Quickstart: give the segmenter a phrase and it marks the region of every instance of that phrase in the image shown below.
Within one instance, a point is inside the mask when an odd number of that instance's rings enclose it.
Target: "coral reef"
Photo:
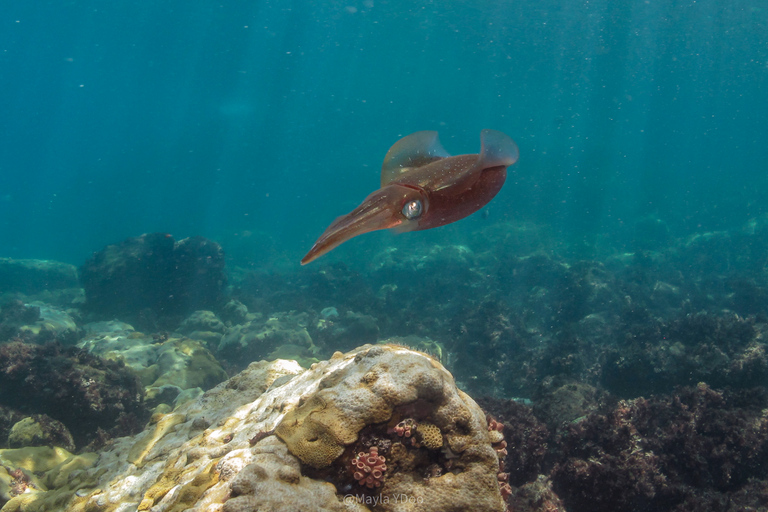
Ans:
[[[765,329],[764,325],[756,325],[754,318],[743,318],[732,313],[715,314],[700,312],[673,318],[666,322],[645,321],[643,325],[633,328],[634,335],[630,338],[624,338],[616,347],[609,347],[604,351],[605,362],[602,366],[601,383],[606,389],[619,396],[627,398],[654,393],[666,392],[678,385],[694,385],[701,380],[717,387],[728,385],[747,388],[764,384],[768,371],[768,364],[758,355],[764,344],[756,343],[759,330]]]
[[[398,423],[393,429],[396,434],[400,437],[410,438],[413,434],[416,426],[416,421],[411,418],[406,418]]]
[[[550,440],[550,432],[544,423],[534,415],[532,408],[512,400],[498,400],[486,397],[478,399],[478,403],[492,416],[496,418],[493,423],[489,421],[489,426],[499,423],[503,426],[503,438],[506,443],[505,448],[507,452],[505,459],[504,471],[510,475],[508,479],[511,485],[520,486],[535,479],[542,472]]]
[[[261,509],[278,511],[299,510],[311,510],[321,512],[362,512],[368,509],[355,504],[343,503],[338,500],[333,486],[324,482],[307,478],[301,475],[299,462],[288,451],[285,445],[273,436],[260,441],[252,450],[253,456],[249,464],[233,477],[230,484],[231,496],[224,505],[223,512],[248,512]],[[231,458],[221,463],[222,472],[231,466]]]
[[[300,405],[286,414],[276,431],[295,455],[320,476],[331,479],[341,487],[349,480],[335,475],[344,475],[345,459],[342,454],[348,452],[352,456],[376,445],[378,454],[392,453],[386,459],[392,461],[379,492],[385,496],[407,495],[421,503],[419,510],[466,510],[472,508],[468,500],[484,500],[476,509],[502,510],[497,477],[499,461],[489,439],[484,415],[466,395],[456,391],[451,377],[437,362],[425,356],[413,357],[414,352],[401,348],[375,346],[361,348],[355,357],[355,365],[330,372]],[[414,418],[413,439],[418,436],[419,425],[424,424],[420,440],[430,448],[417,443],[402,444],[394,428],[407,418]],[[457,488],[474,489],[475,496],[461,494],[449,499],[443,494]]]
[[[24,418],[13,425],[8,433],[7,444],[9,448],[21,448],[31,446],[55,446],[63,448],[71,452],[75,450],[75,444],[72,436],[64,424],[44,414],[36,414]]]
[[[0,345],[0,404],[27,414],[45,414],[63,423],[71,433],[76,445],[80,448],[103,435],[116,436],[129,434],[144,422],[143,388],[135,374],[118,363],[109,362],[76,348],[50,344],[40,346],[16,342]]]
[[[145,387],[145,396],[148,405],[154,406],[160,403],[171,404],[183,391],[198,388],[206,390],[227,379],[227,374],[211,353],[201,342],[184,337],[168,336],[150,336],[136,331],[128,324],[107,322],[95,324],[86,324],[85,328],[89,334],[77,345],[92,354],[109,360],[122,363],[136,371]]]
[[[0,412],[0,439],[25,448],[96,446],[114,436],[128,434],[153,411],[150,425],[139,437],[120,439],[99,455],[99,467],[49,477],[10,463],[0,470],[0,494],[13,505],[80,512],[120,501],[143,510],[248,510],[262,505],[279,511],[292,497],[318,510],[502,510],[501,497],[514,511],[735,510],[764,507],[766,488],[768,381],[768,275],[765,271],[768,229],[765,215],[738,230],[699,233],[677,240],[664,220],[650,216],[636,221],[637,236],[620,251],[559,243],[537,226],[508,223],[487,224],[455,245],[422,242],[415,250],[383,249],[358,267],[322,261],[297,273],[283,274],[250,264],[232,271],[233,288],[227,291],[221,247],[200,237],[176,242],[165,234],[143,235],[103,249],[82,267],[87,306],[71,290],[73,269],[37,262],[19,271],[19,262],[0,260],[0,283],[10,283],[0,297],[0,342],[80,344],[92,356],[56,345],[0,344]],[[383,339],[434,355],[434,359],[403,347],[369,346],[346,356],[332,353]],[[370,457],[379,469],[371,486],[354,471]],[[383,503],[377,499],[402,494],[422,503]],[[478,396],[487,416],[453,385],[453,375],[460,388]],[[353,491],[354,503],[341,503],[337,497]],[[146,331],[115,320],[89,322],[117,316]],[[227,373],[244,371],[223,384]],[[255,362],[280,358],[299,362]]]
[[[430,450],[438,450],[442,448],[443,444],[443,440],[442,433],[439,427],[431,423],[425,422],[419,422],[416,426],[415,434],[412,440],[412,444],[417,447],[422,446]]]
[[[471,399],[456,388],[449,373],[430,357],[396,346],[365,346],[303,370],[294,362],[282,361],[254,363],[241,373],[167,415],[154,415],[152,424],[140,435],[118,439],[99,453],[97,464],[70,473],[66,480],[46,478],[52,484],[46,492],[42,487],[10,499],[9,508],[24,504],[25,510],[60,510],[69,512],[135,510],[246,511],[263,509],[275,512],[302,510],[337,512],[439,511],[443,512],[504,511],[497,480],[498,458],[488,438],[488,427],[482,412]],[[428,420],[444,431],[447,449],[435,451],[393,444],[387,438],[391,427],[415,413],[421,422]],[[329,437],[343,436],[342,452],[350,454],[328,460],[328,466],[321,471],[303,463],[297,455],[307,458],[306,445],[318,444],[315,435]],[[349,463],[361,452],[373,461],[372,467],[385,475],[379,487],[360,486]],[[410,467],[401,461],[392,469],[382,453],[396,445],[416,463]],[[277,428],[282,437],[271,434]],[[327,406],[317,408],[323,399]],[[428,478],[422,476],[430,466]],[[367,394],[371,400],[359,400]]]
[[[41,344],[49,342],[59,342],[65,344],[73,344],[77,339],[80,333],[79,329],[75,321],[68,312],[41,302],[25,303],[18,299],[14,299],[4,304],[0,313],[0,340],[13,340]]]
[[[675,396],[623,401],[605,414],[593,414],[569,427],[562,435],[557,449],[560,459],[550,474],[554,489],[564,501],[569,511],[628,511],[642,509],[671,510],[677,505],[737,491],[756,479],[764,479],[768,472],[762,462],[768,454],[768,419],[762,411],[768,406],[768,392],[717,392],[703,383],[695,387],[682,389]]]
[[[768,476],[768,471],[761,462],[768,454],[768,420],[764,412],[768,403],[768,391],[761,389],[734,391],[717,391],[702,383],[695,387],[681,388],[671,395],[601,403],[598,410],[549,431],[533,414],[536,409],[516,402],[485,398],[479,402],[502,421],[508,453],[505,467],[512,485],[509,506],[516,511],[555,511],[584,512],[649,510],[676,512],[700,510],[729,510],[726,504],[740,500]]]
[[[284,358],[295,359],[307,367],[317,361],[318,350],[307,330],[309,319],[307,313],[283,312],[277,312],[265,318],[261,315],[256,315],[245,324],[235,325],[228,330],[219,343],[216,354],[219,358],[237,367],[241,367],[251,361],[266,359]]]
[[[211,311],[200,310],[193,313],[180,324],[176,331],[185,335],[193,339],[204,341],[209,349],[215,351],[223,335],[227,331],[227,326]]]

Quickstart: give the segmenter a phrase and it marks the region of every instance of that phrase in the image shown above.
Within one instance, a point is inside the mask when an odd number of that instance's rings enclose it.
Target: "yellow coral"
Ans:
[[[291,452],[304,463],[316,468],[322,468],[328,466],[344,452],[343,443],[333,434],[335,429],[328,427],[317,421],[319,414],[328,406],[322,398],[315,396],[299,407],[288,412],[274,432],[288,445]]]
[[[304,463],[316,468],[322,468],[328,466],[343,453],[344,447],[331,435],[317,426],[308,422],[295,428],[290,428],[287,423],[282,423],[275,432],[289,447],[291,452]]]
[[[416,426],[416,439],[420,444],[428,449],[439,450],[443,445],[442,431],[435,425],[430,423],[422,422]]]

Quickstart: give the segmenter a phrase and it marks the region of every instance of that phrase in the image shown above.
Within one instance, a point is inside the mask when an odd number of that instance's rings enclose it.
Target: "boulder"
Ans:
[[[86,294],[85,309],[103,319],[115,317],[132,321],[141,318],[148,322],[158,318],[185,316],[197,310],[207,310],[221,304],[226,280],[224,269],[224,254],[219,244],[201,237],[190,237],[177,242],[168,234],[154,233],[128,239],[116,244],[110,245],[93,255],[80,269],[80,278]]]
[[[502,512],[505,507],[498,484],[499,461],[484,413],[469,396],[457,389],[450,373],[430,356],[395,345],[366,345],[303,370],[296,362],[283,360],[252,363],[246,370],[168,414],[156,414],[146,430],[136,436],[119,439],[101,451],[95,464],[69,476],[66,486],[17,496],[27,510],[104,511],[132,510],[212,512],[315,510],[333,512]],[[377,452],[387,460],[380,487],[361,485],[350,462],[361,452]],[[421,445],[401,436],[394,427],[406,418],[430,429],[430,442]]]

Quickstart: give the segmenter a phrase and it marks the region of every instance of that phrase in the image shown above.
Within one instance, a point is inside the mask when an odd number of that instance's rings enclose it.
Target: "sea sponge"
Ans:
[[[414,442],[431,450],[439,450],[443,445],[442,431],[437,426],[431,423],[421,422],[416,427],[416,435],[414,439]]]

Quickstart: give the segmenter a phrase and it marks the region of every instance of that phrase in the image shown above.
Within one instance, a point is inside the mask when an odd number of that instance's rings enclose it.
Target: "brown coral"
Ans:
[[[428,449],[433,450],[439,450],[443,445],[443,439],[441,430],[434,424],[425,422],[421,422],[416,427],[416,435],[413,441],[415,446],[423,446]]]

